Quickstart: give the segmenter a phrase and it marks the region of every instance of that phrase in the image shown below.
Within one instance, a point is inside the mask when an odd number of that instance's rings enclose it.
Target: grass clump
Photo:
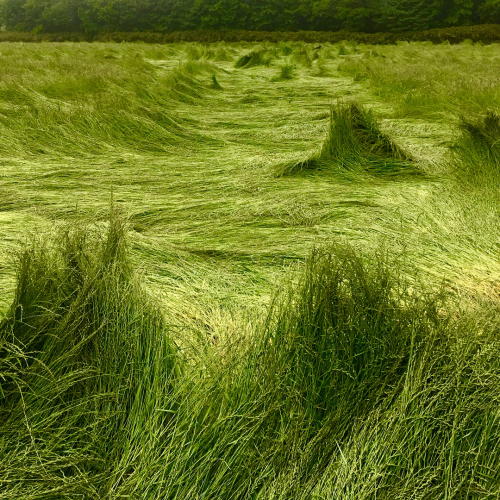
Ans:
[[[332,73],[330,68],[325,64],[325,60],[324,59],[320,59],[317,63],[313,76],[320,77],[328,77],[332,76]]]
[[[412,285],[403,277],[399,263],[380,250],[372,255],[370,264],[348,246],[336,245],[312,251],[300,285],[294,287],[272,306],[260,348],[257,378],[262,394],[266,394],[269,417],[262,422],[266,435],[264,461],[278,475],[283,498],[370,498],[383,493],[388,498],[407,498],[416,486],[427,494],[422,497],[446,498],[449,491],[473,491],[491,494],[497,490],[500,469],[494,465],[500,457],[496,441],[500,428],[496,406],[500,396],[500,365],[494,354],[500,347],[496,320],[481,319],[476,326],[474,317],[458,318],[451,312],[455,307],[442,292],[432,292],[422,285]],[[399,437],[387,437],[387,427]],[[480,329],[486,336],[476,335]]]
[[[59,497],[105,498],[108,493],[134,465],[155,435],[169,420],[168,414],[155,412],[158,405],[166,405],[179,371],[175,346],[170,338],[161,312],[137,280],[127,256],[124,224],[117,215],[113,214],[106,235],[93,234],[83,230],[68,230],[61,233],[53,245],[37,240],[19,256],[15,299],[9,312],[0,324],[0,432],[4,438],[0,443],[0,489],[4,498],[53,498],[56,490]]]
[[[310,48],[312,47],[303,44],[298,47],[296,47],[291,57],[293,61],[305,67],[310,68],[314,59],[314,55],[318,55]]]
[[[248,68],[258,66],[268,66],[272,60],[272,56],[267,48],[257,47],[249,53],[242,56],[237,60],[235,64],[235,68]]]
[[[492,169],[498,170],[500,166],[500,115],[490,110],[486,114],[486,115],[477,120],[469,120],[462,117],[459,124],[461,135],[454,147],[466,168],[470,167],[469,175],[474,175],[474,169],[478,172],[487,165]]]
[[[273,81],[277,81],[290,80],[294,78],[295,66],[292,64],[285,64],[280,67],[280,71],[279,75],[278,75],[271,80]]]
[[[212,83],[210,84],[211,88],[218,90],[222,90],[223,88],[218,81],[215,74],[213,74],[211,78]]]
[[[479,190],[483,193],[479,196],[484,200],[486,193],[493,196],[492,201],[496,207],[498,202],[500,167],[500,115],[490,110],[483,117],[473,120],[462,117],[459,123],[460,136],[451,147],[451,162],[450,169],[454,174],[459,186],[467,186],[474,191]]]
[[[349,55],[349,52],[347,48],[344,44],[340,44],[338,47],[338,55],[342,56]]]
[[[352,171],[364,171],[382,174],[396,174],[404,172],[416,172],[415,167],[412,161],[412,157],[401,148],[389,135],[382,132],[372,112],[365,109],[354,102],[348,103],[339,103],[331,108],[330,121],[328,136],[319,153],[310,158],[296,164],[286,166],[281,173],[286,174],[303,171],[309,169],[322,169],[329,168],[333,165],[341,170]]]

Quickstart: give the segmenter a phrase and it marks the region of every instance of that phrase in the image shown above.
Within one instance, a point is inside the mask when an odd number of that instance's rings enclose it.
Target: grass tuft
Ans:
[[[338,55],[345,56],[345,55],[349,55],[349,52],[347,48],[344,44],[340,44],[338,47]]]
[[[484,187],[488,185],[498,190],[498,180],[500,173],[500,115],[490,110],[482,117],[476,120],[470,120],[462,117],[459,124],[461,135],[452,147],[454,170],[458,177],[460,182],[478,187]]]
[[[113,212],[106,235],[82,229],[69,229],[60,233],[53,244],[37,239],[19,257],[15,298],[9,312],[0,324],[0,432],[4,438],[0,443],[0,482],[3,498],[48,498],[58,490],[58,496],[94,498],[104,498],[112,485],[133,466],[133,457],[146,444],[130,441],[133,434],[156,432],[168,422],[167,414],[156,414],[155,408],[167,402],[179,369],[175,345],[171,341],[161,312],[136,279],[128,257],[124,222]]]
[[[266,48],[258,47],[250,52],[240,57],[235,64],[235,68],[249,68],[257,66],[268,66],[272,60],[272,56]]]
[[[285,64],[280,67],[280,71],[279,75],[278,75],[271,80],[273,81],[277,81],[290,80],[294,78],[295,66],[291,64]]]
[[[381,174],[392,174],[416,172],[412,157],[401,148],[389,135],[382,132],[372,112],[365,109],[354,102],[346,103],[341,102],[331,108],[330,125],[327,138],[318,154],[297,164],[293,164],[286,167],[279,173],[288,174],[309,169],[325,169],[334,166],[342,170],[353,171],[363,171]]]

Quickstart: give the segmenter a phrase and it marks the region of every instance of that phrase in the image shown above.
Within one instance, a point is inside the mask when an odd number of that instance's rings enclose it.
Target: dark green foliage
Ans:
[[[372,0],[338,0],[336,7],[336,16],[340,21],[343,28],[349,31],[362,32],[369,32],[373,31],[373,17],[377,10],[376,3]]]
[[[487,23],[500,23],[500,0],[486,0],[486,2],[482,3],[479,7],[478,11],[480,16],[481,21]]]
[[[389,0],[382,2],[370,0],[266,0],[40,0],[3,0],[0,6],[0,23],[10,30],[56,33],[67,31],[82,31],[91,36],[105,32],[124,32],[149,31],[169,33],[185,30],[234,30],[277,31],[318,30],[337,31],[341,29],[354,32],[372,33],[380,30],[395,32],[427,29],[437,27],[463,25],[480,22],[497,22],[498,0]]]
[[[377,31],[384,31],[399,32],[423,30],[436,27],[440,24],[439,17],[442,11],[443,4],[442,0],[436,0],[432,1],[426,0],[388,0],[385,4],[384,9],[375,16],[375,24],[377,27]]]
[[[375,33],[325,32],[307,31],[287,32],[219,31],[177,31],[169,33],[132,32],[99,33],[95,34],[85,33],[63,33],[43,34],[30,32],[6,31],[0,31],[0,41],[19,42],[62,42],[67,41],[78,42],[82,41],[117,42],[141,42],[155,44],[165,44],[183,42],[195,42],[212,43],[224,41],[229,42],[269,42],[274,43],[299,41],[309,43],[338,43],[344,41],[350,41],[363,44],[380,45],[394,44],[398,41],[429,41],[436,44],[447,42],[457,44],[467,40],[477,43],[494,43],[500,41],[500,25],[492,24],[426,30],[413,32],[387,33]]]
[[[366,110],[355,103],[340,103],[331,108],[330,125],[327,138],[318,154],[305,161],[285,167],[282,174],[289,174],[309,169],[337,169],[353,171],[365,171],[375,173],[395,174],[405,172],[409,173],[417,171],[411,157],[386,134],[381,131],[376,120],[371,112]]]

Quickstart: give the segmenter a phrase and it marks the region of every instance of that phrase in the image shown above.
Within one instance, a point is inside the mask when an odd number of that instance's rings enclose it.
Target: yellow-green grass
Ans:
[[[28,387],[33,377],[45,379],[31,411],[40,430],[65,378],[64,356],[51,361],[29,349],[29,341],[8,337],[9,328],[23,328],[19,286],[32,272],[25,253],[20,266],[15,254],[32,247],[37,280],[30,290],[62,282],[61,292],[22,300],[46,311],[37,320],[49,353],[68,348],[56,342],[67,320],[78,334],[78,320],[99,326],[89,336],[105,331],[118,336],[117,344],[95,344],[89,356],[71,358],[70,402],[86,390],[82,413],[87,423],[95,394],[99,417],[74,434],[81,420],[57,402],[68,433],[42,439],[45,449],[39,450],[27,416],[20,429],[20,449],[5,447],[1,467],[8,476],[6,498],[120,498],[314,498],[398,498],[422,490],[421,498],[495,497],[498,474],[491,445],[498,429],[494,389],[481,391],[481,381],[498,382],[498,367],[492,362],[498,345],[499,204],[498,157],[486,154],[465,124],[481,128],[485,118],[500,110],[500,83],[492,68],[500,56],[500,46],[410,44],[380,47],[354,45],[260,44],[173,45],[60,43],[27,45],[0,43],[0,308],[4,313],[1,381]],[[318,379],[319,395],[338,380],[324,368],[329,351],[342,361],[342,349],[327,336],[333,319],[323,319],[320,348],[312,328],[297,337],[303,314],[310,309],[309,326],[315,322],[314,287],[340,288],[345,325],[354,316],[363,330],[365,311],[384,310],[383,329],[368,321],[366,343],[347,343],[353,351],[375,348],[379,332],[389,332],[395,344],[365,361],[376,365],[359,388],[342,381],[344,389],[335,396],[348,407],[320,410],[320,396],[306,395],[309,382]],[[330,145],[345,138],[333,124],[350,105],[365,110],[371,139],[349,159],[350,168],[342,168]],[[117,265],[99,269],[111,210],[126,220],[127,257],[114,255]],[[134,367],[151,362],[153,373],[138,368],[133,392],[116,359],[101,361],[102,354],[122,342]],[[384,169],[365,168],[374,144],[388,144],[412,171],[395,168],[383,158]],[[372,385],[380,388],[383,405],[371,401],[366,410],[350,408],[345,393],[363,395]],[[148,350],[164,334],[166,356],[176,352],[172,370],[158,378],[163,354],[143,350],[137,339],[144,335]],[[79,380],[94,377],[98,366],[119,378],[98,390]],[[148,410],[169,414],[179,402],[182,419],[165,433],[166,419],[153,417],[148,428]],[[414,334],[441,353],[434,364],[427,349],[413,351],[406,335]],[[355,247],[335,246],[325,265],[311,249],[341,240]],[[154,386],[147,397],[160,399],[145,412],[135,406],[148,382]],[[445,382],[426,401],[426,370]],[[26,376],[27,359],[44,362],[55,382],[43,370]],[[32,439],[30,470],[22,468],[22,447]],[[109,461],[98,457],[111,451],[96,444],[105,438],[117,444]],[[120,394],[128,401],[126,423],[117,416]],[[269,304],[281,282],[291,289],[290,294]],[[368,283],[364,296],[341,284],[364,282]],[[67,241],[56,236],[68,229],[85,228]],[[307,163],[320,157],[321,168],[286,169]],[[79,444],[92,434],[89,462]],[[349,417],[357,419],[347,435],[338,430]],[[111,228],[124,237],[122,223],[113,214]],[[83,296],[89,309],[81,310],[69,298]],[[470,431],[474,437],[454,448],[454,440]],[[384,273],[397,263],[399,273],[384,282]],[[408,326],[395,332],[386,325],[399,320]],[[415,438],[405,439],[406,414]],[[477,375],[468,385],[460,378],[471,371]],[[283,339],[283,351],[264,349]],[[451,293],[451,302],[441,301],[439,290]],[[419,405],[431,405],[421,423]],[[37,472],[37,481],[27,489],[28,475]],[[22,415],[22,398],[10,403]],[[270,392],[257,380],[265,372]],[[83,278],[72,278],[76,261]],[[373,253],[382,243],[388,256]],[[99,434],[100,417],[110,424]],[[313,278],[322,274],[330,277],[326,284]],[[60,489],[49,495],[51,480]],[[130,275],[119,274],[124,261]],[[40,243],[39,235],[58,244]],[[114,428],[128,428],[126,437]]]
[[[318,47],[301,43],[258,46],[241,44],[151,46],[139,44],[47,44],[29,45],[5,43],[1,45],[1,131],[3,248],[2,273],[7,283],[13,274],[6,255],[31,230],[45,230],[62,221],[103,219],[108,210],[111,194],[130,219],[135,257],[145,270],[155,292],[183,290],[187,282],[205,296],[239,297],[244,304],[266,302],[271,285],[292,260],[303,259],[313,243],[341,236],[361,245],[373,246],[377,239],[387,237],[399,248],[405,247],[414,263],[437,277],[457,275],[485,279],[496,264],[496,252],[492,252],[491,232],[483,227],[496,219],[488,201],[453,189],[447,179],[447,147],[458,134],[456,127],[460,114],[488,108],[498,109],[498,86],[491,69],[498,55],[498,46],[408,44],[399,47],[331,46]],[[388,180],[364,176],[351,179],[321,171],[294,178],[274,178],[282,165],[300,162],[319,151],[328,134],[330,106],[339,99],[353,100],[373,111],[382,128],[416,158],[427,178]],[[437,120],[426,116],[421,101],[413,101],[416,110],[412,117],[400,113],[415,93],[436,101]],[[235,69],[239,57],[258,51],[268,54],[269,65]],[[274,78],[291,57],[296,68],[293,80]],[[375,76],[365,81],[356,70],[366,65]],[[182,280],[179,268],[194,276]],[[320,67],[330,76],[318,77]],[[222,89],[213,86],[213,75]]]

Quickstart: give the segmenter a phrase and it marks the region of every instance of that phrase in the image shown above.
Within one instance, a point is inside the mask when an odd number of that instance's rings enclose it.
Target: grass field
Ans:
[[[112,498],[163,499],[500,499],[500,244],[500,45],[402,43],[392,46],[221,43],[164,45],[81,43],[24,44],[0,43],[0,315],[0,499]]]

